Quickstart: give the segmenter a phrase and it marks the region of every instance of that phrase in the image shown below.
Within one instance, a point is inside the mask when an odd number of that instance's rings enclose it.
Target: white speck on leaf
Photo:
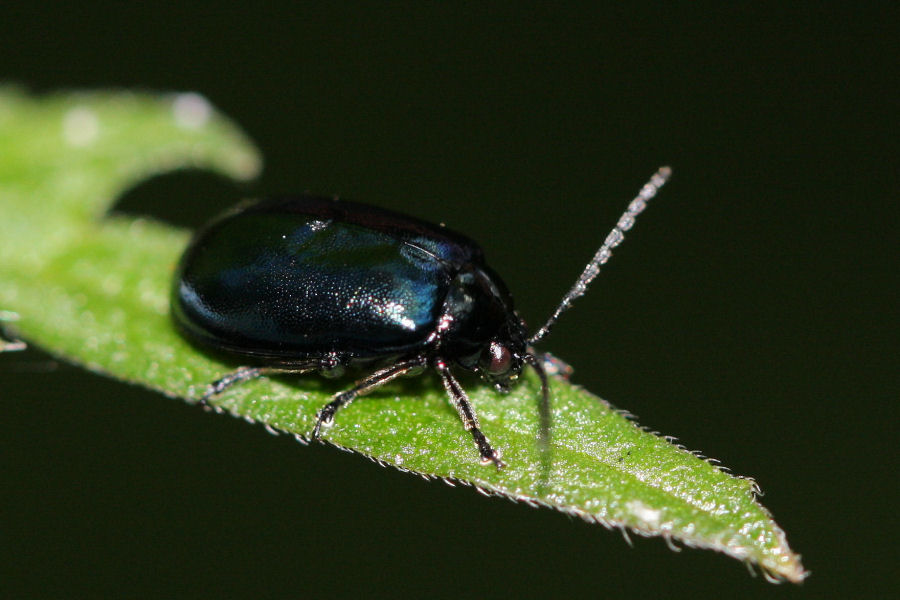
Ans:
[[[63,118],[62,130],[63,138],[68,145],[79,147],[86,146],[94,142],[98,138],[100,127],[99,120],[96,114],[91,110],[85,107],[76,107],[66,112]]]
[[[658,509],[653,509],[642,502],[638,500],[631,500],[626,505],[628,510],[647,525],[652,528],[659,528],[662,511]]]
[[[208,101],[202,96],[196,93],[185,93],[177,95],[173,103],[173,112],[176,123],[179,127],[187,129],[197,129],[205,125],[209,120],[212,112],[212,108]]]

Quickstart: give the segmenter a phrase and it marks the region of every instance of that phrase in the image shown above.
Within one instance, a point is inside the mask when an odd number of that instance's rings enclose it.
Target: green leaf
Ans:
[[[152,174],[188,167],[211,169],[239,179],[255,176],[261,163],[249,140],[197,95],[160,96],[108,92],[69,94],[32,98],[16,88],[0,88],[0,318],[17,317],[6,329],[56,355],[90,369],[176,397],[196,399],[210,382],[234,367],[194,349],[175,333],[168,318],[168,293],[172,271],[190,233],[151,220],[102,216],[120,192]],[[500,396],[476,381],[466,383],[484,429],[509,465],[503,470],[481,464],[469,434],[463,430],[437,379],[430,375],[391,384],[346,408],[324,434],[329,443],[420,475],[471,485],[482,491],[564,511],[604,525],[714,549],[756,565],[773,577],[798,582],[806,575],[797,555],[789,549],[783,533],[756,499],[754,481],[733,476],[667,440],[645,431],[602,400],[556,376],[551,383],[554,428],[550,453],[541,453],[537,443],[539,382],[530,374],[510,395]],[[305,440],[319,408],[346,383],[311,376],[262,379],[233,388],[214,400],[221,409]]]

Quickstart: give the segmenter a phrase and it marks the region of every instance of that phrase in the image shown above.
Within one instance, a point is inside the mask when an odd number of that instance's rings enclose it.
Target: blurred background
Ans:
[[[542,345],[575,366],[574,381],[639,416],[638,421],[757,479],[767,495],[762,498],[813,575],[801,586],[772,586],[731,559],[704,551],[671,552],[659,539],[637,539],[631,549],[618,535],[564,516],[430,483],[324,447],[305,447],[252,426],[52,361],[38,350],[0,356],[2,391],[0,529],[0,575],[5,597],[353,597],[406,596],[671,598],[886,597],[897,591],[897,469],[897,95],[896,8],[723,7],[718,3],[561,11],[448,7],[437,3],[349,3],[309,10],[284,2],[235,9],[94,2],[0,9],[0,78],[42,92],[69,87],[199,91],[243,127],[261,148],[267,163],[261,178],[243,188],[205,173],[181,173],[148,181],[122,198],[117,210],[150,215],[192,228],[246,195],[308,190],[366,201],[447,225],[479,240],[530,324],[543,322],[639,187],[660,164],[671,164],[676,174],[591,289]]]

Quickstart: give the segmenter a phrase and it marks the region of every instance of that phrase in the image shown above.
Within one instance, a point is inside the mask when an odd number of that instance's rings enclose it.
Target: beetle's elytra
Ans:
[[[486,263],[477,243],[445,228],[379,208],[335,199],[304,195],[244,203],[213,220],[196,234],[180,261],[173,284],[171,306],[174,323],[185,336],[201,345],[230,354],[248,365],[213,383],[200,401],[204,402],[236,383],[267,374],[319,372],[335,377],[348,368],[374,371],[320,409],[311,437],[318,438],[322,426],[331,422],[338,409],[395,377],[430,367],[436,369],[466,429],[471,432],[483,462],[503,466],[500,456],[481,431],[475,412],[452,371],[458,368],[473,371],[504,393],[528,363],[542,379],[541,414],[544,434],[549,424],[548,388],[540,354],[532,349],[574,299],[582,295],[644,207],[671,175],[664,166],[645,184],[545,325],[531,336],[514,308],[512,297],[500,277]]]

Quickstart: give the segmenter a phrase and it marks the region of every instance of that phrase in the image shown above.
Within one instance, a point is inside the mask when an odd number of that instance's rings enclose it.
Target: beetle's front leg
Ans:
[[[471,433],[481,456],[481,463],[486,464],[492,463],[499,469],[506,465],[500,458],[500,453],[492,447],[489,441],[480,429],[477,417],[471,404],[463,388],[451,373],[448,365],[442,360],[436,360],[435,366],[443,381],[446,390],[459,414],[465,429]]]

